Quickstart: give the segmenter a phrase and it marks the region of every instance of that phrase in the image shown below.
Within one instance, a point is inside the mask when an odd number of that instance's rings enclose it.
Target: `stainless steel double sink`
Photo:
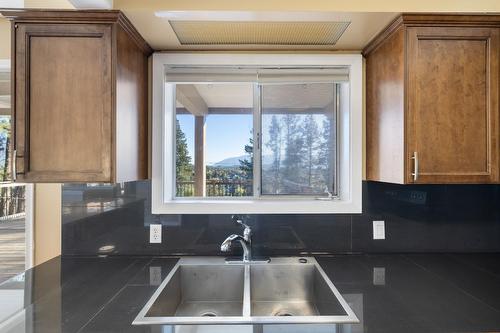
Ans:
[[[133,325],[158,324],[268,324],[307,323],[357,323],[359,320],[314,258],[302,257],[272,258],[269,263],[237,263],[227,264],[221,257],[182,257],[133,321]]]

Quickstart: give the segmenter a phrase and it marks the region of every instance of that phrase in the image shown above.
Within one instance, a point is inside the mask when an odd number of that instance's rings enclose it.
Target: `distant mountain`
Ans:
[[[221,161],[211,164],[210,165],[210,166],[217,167],[236,167],[240,166],[240,160],[249,160],[251,156],[247,155],[240,155],[242,156],[230,157],[225,159]],[[261,163],[265,166],[272,164],[272,156],[268,155],[264,155],[266,156],[263,156],[263,163]]]
[[[247,155],[240,155],[242,156],[231,157],[215,163],[210,166],[219,167],[235,167],[240,165],[240,160],[249,160],[251,156]]]

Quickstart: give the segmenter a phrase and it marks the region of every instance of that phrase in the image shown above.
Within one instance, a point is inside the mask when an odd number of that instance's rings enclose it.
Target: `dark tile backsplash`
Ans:
[[[254,253],[264,255],[336,253],[423,252],[500,252],[500,185],[398,185],[374,182],[363,182],[363,214],[319,215],[315,214],[289,215],[252,215],[250,221],[254,231],[253,241]],[[124,183],[123,189],[120,185],[64,185],[62,203],[62,255],[116,254],[121,255],[164,255],[179,254],[202,255],[220,255],[219,245],[230,233],[241,232],[241,228],[231,222],[230,215],[152,215],[150,207],[150,181]],[[372,240],[372,220],[386,220],[386,240]],[[149,244],[149,227],[151,223],[163,224],[162,244]],[[234,254],[240,253],[240,248],[234,248]]]

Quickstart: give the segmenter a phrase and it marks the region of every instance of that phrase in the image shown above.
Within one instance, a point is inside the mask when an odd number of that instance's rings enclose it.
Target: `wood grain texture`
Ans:
[[[148,83],[147,79],[148,67],[148,58],[129,37],[126,31],[118,26],[117,33],[117,53],[116,76],[116,112],[115,159],[116,181],[121,182],[147,178],[148,168],[148,158],[147,154],[148,148],[147,138],[148,116],[147,103]]]
[[[30,41],[30,53],[36,56],[30,57],[29,108],[29,166],[28,173],[39,173],[40,177],[57,173],[62,177],[69,172],[88,173],[104,180],[110,177],[111,100],[109,71],[110,59],[110,51],[101,37],[61,37],[31,36]]]
[[[206,137],[206,120],[205,116],[195,116],[195,140],[194,173],[194,178],[195,182],[194,187],[194,196],[204,197],[206,194],[206,164],[205,155]]]
[[[495,182],[498,178],[498,29],[484,28],[466,28],[442,27],[436,28],[418,27],[409,27],[408,33],[408,160],[415,150],[419,154],[419,174],[418,183]],[[412,172],[408,169],[407,176]]]
[[[400,27],[379,47],[366,59],[366,174],[367,180],[376,180],[394,183],[404,183],[404,138],[404,29]]]
[[[367,179],[397,183],[499,183],[500,164],[499,159],[499,69],[500,15],[416,14],[403,14],[378,35],[365,49],[367,85],[366,95]],[[412,176],[415,167],[412,158],[414,151],[419,155],[419,177],[415,182]]]
[[[64,23],[86,23],[97,24],[106,23],[111,24],[118,23],[122,29],[126,31],[129,37],[143,53],[148,56],[154,51],[139,33],[125,15],[120,10],[99,10],[95,9],[81,10],[67,10],[45,9],[30,9],[26,10],[12,9],[1,9],[0,14],[5,17],[18,23],[27,22]]]
[[[441,26],[478,27],[483,27],[487,26],[496,27],[500,27],[500,15],[496,14],[473,14],[433,13],[403,13],[397,17],[383,30],[370,41],[365,47],[361,53],[366,57],[389,38],[400,26],[404,25],[405,27],[416,26],[422,27],[427,26]]]
[[[18,152],[18,170],[20,179],[32,181],[50,181],[56,179],[62,181],[79,181],[83,175],[90,181],[111,181],[111,71],[111,28],[107,26],[81,25],[23,24],[18,26],[16,76],[18,87],[16,97],[16,148]]]
[[[152,50],[120,11],[62,11],[28,10],[24,11],[8,11],[6,15],[13,20],[13,70],[14,112],[13,145],[17,151],[16,161],[19,181],[30,182],[119,182],[146,179],[148,171],[148,89],[148,57]]]
[[[25,270],[25,251],[26,247],[25,228],[25,218],[23,217],[2,221],[0,225],[0,284],[14,276],[21,273]]]

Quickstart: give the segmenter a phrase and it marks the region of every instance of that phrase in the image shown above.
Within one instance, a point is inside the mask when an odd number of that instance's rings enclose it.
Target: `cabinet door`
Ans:
[[[50,182],[83,181],[88,182],[111,181],[112,169],[112,101],[111,26],[102,24],[26,24],[20,23],[15,25],[15,125],[14,129],[17,177],[19,181],[38,182]]]
[[[498,161],[499,150],[498,111],[499,73],[499,30],[494,28],[454,27],[412,27],[407,29],[407,60],[407,108],[406,179],[407,183],[488,183],[498,181],[499,166]],[[415,168],[418,174],[415,178]]]

